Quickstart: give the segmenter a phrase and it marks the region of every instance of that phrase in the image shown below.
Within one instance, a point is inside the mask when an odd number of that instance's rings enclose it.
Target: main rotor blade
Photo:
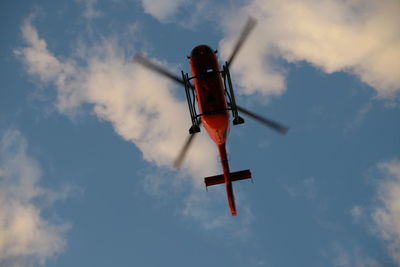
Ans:
[[[187,153],[190,146],[193,141],[196,134],[195,132],[194,134],[190,134],[186,140],[184,145],[181,150],[173,165],[175,169],[180,169],[183,162],[185,158]]]
[[[227,65],[229,68],[232,63],[238,52],[241,48],[244,42],[247,38],[254,27],[256,23],[256,20],[250,17],[249,18],[247,22],[240,35],[240,36],[235,45],[231,55],[227,62]]]
[[[267,126],[272,128],[272,129],[276,130],[282,134],[286,134],[288,130],[288,127],[282,125],[277,122],[274,121],[261,116],[247,110],[239,106],[237,106],[237,110],[242,113],[250,117]]]
[[[176,82],[182,85],[185,85],[184,81],[179,77],[177,75],[173,74],[163,67],[152,61],[144,57],[142,54],[139,53],[135,54],[133,61],[138,63],[147,68],[164,76],[175,81]]]

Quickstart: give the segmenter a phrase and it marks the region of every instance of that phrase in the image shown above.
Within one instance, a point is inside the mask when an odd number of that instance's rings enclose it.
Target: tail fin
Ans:
[[[251,171],[249,170],[241,170],[243,171],[234,172],[230,173],[229,176],[230,181],[235,181],[240,180],[247,179],[251,178]],[[204,180],[206,187],[218,184],[222,184],[225,183],[224,176],[223,174],[220,175],[212,176],[204,178]]]

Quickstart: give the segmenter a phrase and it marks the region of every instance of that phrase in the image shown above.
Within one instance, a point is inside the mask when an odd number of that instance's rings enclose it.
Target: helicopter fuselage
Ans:
[[[139,53],[135,55],[134,60],[143,66],[159,74],[184,86],[187,101],[192,124],[189,130],[189,135],[174,162],[174,168],[179,169],[191,144],[194,139],[196,133],[200,132],[200,125],[202,124],[218,148],[223,174],[207,177],[204,180],[206,187],[225,183],[229,207],[232,215],[237,215],[233,191],[232,188],[232,182],[246,179],[251,179],[252,175],[250,169],[234,172],[230,172],[226,148],[226,144],[229,132],[230,114],[231,112],[233,125],[238,125],[244,123],[244,119],[240,116],[239,112],[283,134],[287,132],[288,128],[276,122],[254,113],[236,104],[229,68],[237,55],[244,42],[253,28],[256,22],[253,18],[249,18],[234,46],[231,55],[222,67],[221,72],[216,53],[209,46],[205,45],[196,46],[192,51],[189,59],[192,77],[183,71],[181,73],[181,78],[172,73],[167,69],[152,61],[147,59]]]
[[[217,58],[211,48],[205,45],[201,45],[193,48],[190,58],[190,66],[196,92],[196,98],[203,125],[214,142],[218,145],[225,144],[229,131],[229,114],[227,108],[227,104],[221,75]]]
[[[206,130],[211,138],[218,146],[219,154],[223,171],[223,177],[226,188],[228,202],[232,216],[237,215],[232,185],[232,180],[230,174],[229,164],[226,151],[226,143],[229,132],[229,116],[228,107],[225,95],[225,90],[222,79],[217,57],[211,48],[205,45],[199,45],[194,48],[189,58],[191,71],[194,82],[196,97],[200,114],[201,120]]]

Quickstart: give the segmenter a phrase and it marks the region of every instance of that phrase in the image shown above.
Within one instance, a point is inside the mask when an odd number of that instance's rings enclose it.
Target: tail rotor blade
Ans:
[[[256,23],[256,20],[250,17],[247,22],[240,35],[240,36],[235,45],[231,55],[227,62],[227,66],[229,67],[232,63],[238,52],[254,27]]]
[[[196,134],[190,134],[187,138],[184,145],[181,150],[173,165],[175,169],[180,169],[183,162],[185,158],[189,148],[193,141]]]
[[[181,78],[174,74],[169,71],[163,67],[152,61],[148,59],[138,52],[134,57],[133,60],[143,66],[172,80],[182,85],[186,84],[185,83]]]
[[[241,113],[242,113],[248,116],[265,125],[281,133],[282,134],[286,134],[288,130],[288,127],[282,125],[277,122],[274,121],[261,116],[247,110],[239,106],[237,106],[237,110]]]

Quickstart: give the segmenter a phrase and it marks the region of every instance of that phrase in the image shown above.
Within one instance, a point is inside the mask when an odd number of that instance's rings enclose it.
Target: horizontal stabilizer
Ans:
[[[240,180],[247,179],[251,178],[251,171],[249,170],[241,170],[243,171],[234,172],[229,174],[229,177],[230,181],[235,181]],[[222,173],[221,175],[219,175],[207,177],[204,180],[206,187],[218,184],[222,184],[225,183],[224,176]]]

